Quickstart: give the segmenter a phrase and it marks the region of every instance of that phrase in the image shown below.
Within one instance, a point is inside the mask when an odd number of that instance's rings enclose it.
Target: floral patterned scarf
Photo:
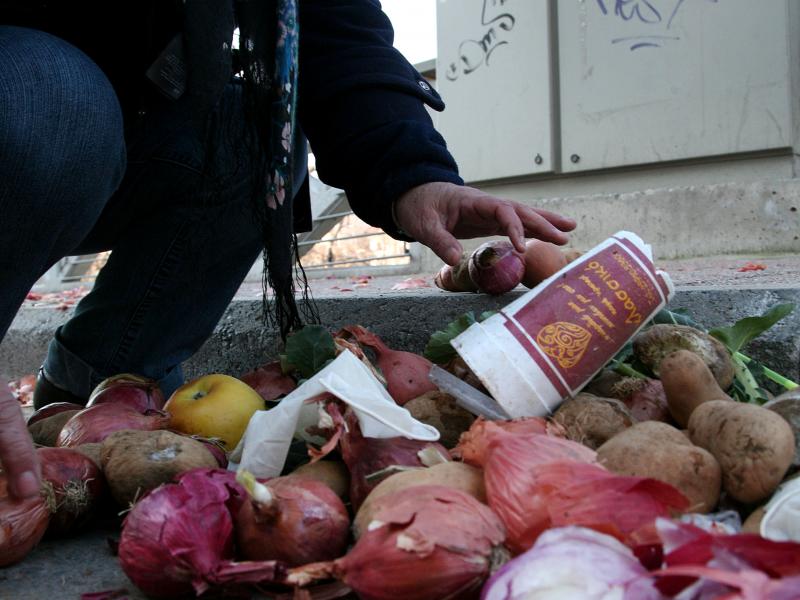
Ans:
[[[302,287],[304,319],[317,321],[317,315],[309,298],[307,282],[297,259],[297,243],[294,235],[291,196],[295,187],[293,157],[296,121],[298,64],[298,23],[297,0],[236,0],[236,15],[240,30],[240,53],[243,70],[245,115],[255,126],[255,138],[248,140],[251,153],[257,164],[253,203],[262,226],[264,246],[264,308],[266,317],[277,322],[283,338],[291,331],[302,326],[302,321],[295,298],[296,286]],[[275,301],[272,305],[268,301],[270,290]]]

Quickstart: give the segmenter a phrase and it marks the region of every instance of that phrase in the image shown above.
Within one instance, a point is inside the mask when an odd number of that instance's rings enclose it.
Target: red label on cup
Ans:
[[[611,245],[578,262],[542,290],[527,304],[513,314],[503,313],[507,320],[505,326],[547,376],[562,396],[573,394],[610,360],[666,300],[666,285],[656,273],[651,262],[626,240],[615,239]]]

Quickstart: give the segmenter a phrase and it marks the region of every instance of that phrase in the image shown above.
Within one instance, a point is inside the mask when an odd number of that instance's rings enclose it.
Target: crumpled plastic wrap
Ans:
[[[319,405],[314,399],[327,392],[354,408],[364,437],[387,438],[400,436],[423,441],[437,441],[440,435],[437,429],[414,419],[408,411],[395,403],[386,390],[364,364],[349,351],[344,351],[332,362],[286,397],[273,409],[256,412],[251,419],[241,441],[231,454],[229,469],[245,468],[259,478],[275,477],[281,474],[292,440],[296,436],[307,441],[315,440],[305,432],[307,428],[319,424]]]

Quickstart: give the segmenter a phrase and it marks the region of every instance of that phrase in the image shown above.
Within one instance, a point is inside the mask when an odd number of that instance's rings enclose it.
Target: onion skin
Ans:
[[[53,511],[47,531],[48,535],[67,535],[80,529],[92,516],[94,509],[102,498],[106,489],[105,481],[101,470],[93,460],[76,450],[65,448],[38,448],[37,453],[41,462],[42,478],[45,483],[45,493]]]
[[[266,402],[271,402],[293,391],[298,386],[293,378],[284,374],[279,361],[275,361],[259,367],[242,375],[238,378],[247,384],[260,394]]]
[[[113,403],[103,403],[83,410],[71,418],[63,427],[58,437],[57,446],[62,447],[72,447],[87,443],[100,442],[113,432],[125,429],[148,430],[167,429],[169,422],[169,418],[167,414],[160,411],[154,411],[150,414],[144,415],[125,405]]]
[[[445,460],[450,460],[450,455],[446,448],[439,443],[413,440],[402,437],[386,438],[368,438],[363,436],[354,413],[350,410],[347,414],[347,430],[339,441],[341,455],[350,472],[350,500],[353,510],[357,512],[363,502],[372,490],[379,484],[381,480],[368,481],[367,477],[388,467],[395,466],[426,467],[418,453],[432,446]]]
[[[480,417],[473,422],[471,427],[460,436],[459,443],[450,453],[453,457],[473,466],[482,467],[486,459],[491,441],[502,432],[517,434],[545,434],[558,437],[565,437],[566,433],[563,427],[556,423],[540,417],[524,417],[510,420],[498,421],[489,421]]]
[[[49,404],[35,411],[28,419],[26,423],[29,427],[35,423],[56,414],[67,411],[75,410],[79,411],[84,409],[85,407],[79,404],[67,402],[61,402]]]
[[[196,469],[179,476],[176,483],[162,485],[141,499],[126,516],[119,544],[118,555],[123,571],[144,593],[153,598],[172,598],[187,595],[199,595],[210,589],[257,581],[274,582],[282,578],[282,567],[275,562],[257,563],[233,563],[233,520],[229,509],[232,500],[238,492],[236,484],[230,485],[233,475],[210,469]]]
[[[271,479],[264,484],[272,497],[268,502],[262,502],[253,497],[242,506],[235,518],[237,546],[243,558],[250,560],[277,560],[293,566],[337,558],[345,552],[349,535],[350,521],[344,504],[330,488],[321,482],[304,477],[290,476]]]
[[[509,241],[502,240],[487,242],[478,247],[472,254],[469,261],[469,270],[470,278],[480,291],[492,295],[501,295],[515,288],[521,281],[525,270],[525,266],[522,258]]]
[[[380,338],[363,327],[354,325],[342,329],[355,337],[359,344],[372,348],[377,356],[377,364],[386,380],[388,392],[398,405],[402,405],[414,398],[438,389],[428,378],[432,363],[423,357],[414,353],[394,350],[390,349]]]
[[[451,488],[430,485],[411,488],[394,493],[392,506],[379,512],[369,528],[346,556],[332,562],[311,564],[290,571],[287,582],[303,585],[331,575],[342,580],[364,600],[433,600],[477,598],[483,582],[506,556],[502,544],[505,536],[502,524],[490,509],[465,493]]]
[[[0,470],[0,567],[8,566],[20,561],[35,547],[44,535],[50,519],[50,512],[43,497],[39,496],[22,500],[11,499],[8,489],[6,475]]]
[[[150,410],[162,410],[166,400],[157,382],[151,379],[131,374],[121,374],[105,379],[92,392],[86,406],[89,407],[105,403],[123,404],[143,414]]]

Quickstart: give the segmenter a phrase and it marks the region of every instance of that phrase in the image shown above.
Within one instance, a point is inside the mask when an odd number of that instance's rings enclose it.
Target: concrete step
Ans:
[[[431,334],[465,312],[500,309],[525,290],[515,291],[501,297],[492,297],[481,294],[447,293],[432,287],[391,290],[398,278],[374,278],[358,283],[351,280],[324,280],[324,285],[315,282],[315,296],[322,323],[333,330],[345,325],[358,323],[381,335],[390,346],[417,352],[422,351]],[[263,325],[259,287],[252,285],[242,289],[225,313],[214,334],[184,366],[187,378],[213,372],[221,372],[238,375],[275,357],[281,346],[276,330]],[[757,285],[758,277],[747,277],[748,286],[722,286],[680,285],[669,308],[683,308],[708,327],[727,325],[743,317],[760,314],[776,303],[792,302],[800,306],[800,279]],[[46,306],[23,307],[0,347],[0,377],[13,378],[34,372],[41,363],[48,343],[57,327],[68,319],[69,312]],[[754,357],[796,381],[800,375],[800,308],[762,337],[753,341],[747,351]],[[757,276],[759,272],[746,272],[740,274]]]

